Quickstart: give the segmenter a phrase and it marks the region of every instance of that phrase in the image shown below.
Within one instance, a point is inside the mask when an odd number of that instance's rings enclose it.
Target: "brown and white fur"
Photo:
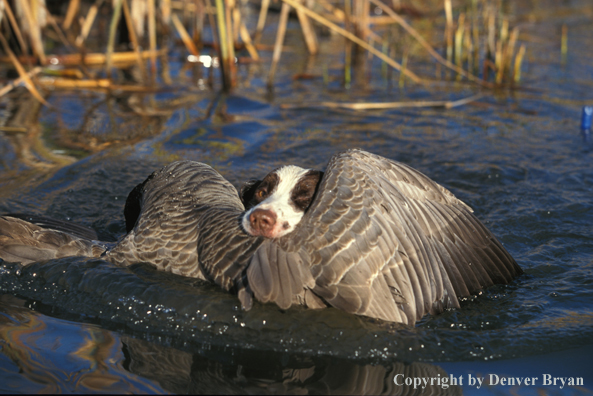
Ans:
[[[289,165],[272,171],[261,180],[252,180],[246,183],[241,190],[241,197],[247,210],[242,219],[242,225],[246,232],[253,236],[263,236],[267,238],[279,238],[292,232],[300,221],[313,200],[319,184],[323,175],[320,171],[301,168],[297,166]]]

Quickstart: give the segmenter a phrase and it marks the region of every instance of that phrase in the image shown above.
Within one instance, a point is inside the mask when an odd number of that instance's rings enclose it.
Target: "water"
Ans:
[[[33,102],[21,102],[31,134],[0,134],[0,212],[30,212],[78,222],[96,229],[101,239],[113,241],[125,232],[122,210],[128,192],[154,170],[176,159],[192,159],[210,164],[235,185],[286,163],[323,169],[332,154],[355,146],[412,165],[443,185],[474,208],[477,215],[503,243],[526,273],[509,285],[494,287],[462,301],[461,308],[423,319],[415,328],[387,324],[329,309],[321,311],[294,309],[284,312],[271,305],[256,304],[250,312],[240,311],[238,299],[212,285],[160,272],[141,264],[122,269],[97,259],[67,258],[24,267],[11,263],[0,264],[0,392],[269,393],[422,393],[422,386],[395,387],[394,380],[425,377],[443,380],[429,388],[435,394],[451,393],[586,394],[593,389],[593,234],[590,227],[593,222],[593,144],[582,137],[579,127],[581,106],[593,103],[593,53],[577,49],[593,48],[591,9],[587,2],[569,2],[524,22],[521,28],[528,42],[525,90],[489,93],[478,102],[454,109],[407,109],[357,112],[313,106],[318,101],[454,100],[477,93],[467,85],[432,88],[407,85],[403,91],[382,81],[379,62],[372,65],[373,79],[344,90],[336,80],[324,85],[320,80],[291,80],[292,75],[307,70],[321,75],[324,57],[308,69],[300,53],[285,53],[273,98],[265,90],[266,68],[257,68],[231,95],[221,96],[188,83],[176,61],[170,65],[178,89],[153,95],[54,92],[48,100],[56,108],[34,108]],[[491,374],[503,377],[537,377],[536,385],[469,385],[469,378],[487,377]],[[569,51],[566,65],[560,65],[559,35],[561,23],[569,23]],[[585,384],[575,387],[544,384],[544,376],[582,378]],[[461,386],[449,386],[450,376],[462,379]],[[328,38],[321,45],[334,46],[336,38]],[[282,104],[301,104],[309,107],[283,108]],[[330,69],[337,80],[340,70]]]

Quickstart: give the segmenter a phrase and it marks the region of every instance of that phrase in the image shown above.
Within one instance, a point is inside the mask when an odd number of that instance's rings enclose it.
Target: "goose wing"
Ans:
[[[69,234],[75,237],[90,240],[99,240],[97,233],[91,228],[71,222],[33,214],[21,213],[8,213],[3,216],[20,219],[43,228],[59,231]]]
[[[438,313],[448,307],[458,307],[458,298],[497,283],[507,283],[522,270],[493,235],[473,214],[472,209],[447,190],[410,166],[360,150],[350,150],[333,156],[328,166],[314,202],[295,231],[274,243],[266,242],[255,254],[247,271],[249,285],[256,298],[263,301],[273,301],[283,308],[306,288],[331,305],[348,312],[396,322],[414,323],[428,313]]]
[[[214,169],[203,163],[192,161],[176,161],[155,172],[132,190],[127,199],[124,212],[128,234],[106,255],[106,259],[120,265],[127,265],[139,262],[155,264],[159,269],[182,275],[211,280],[227,290],[233,287],[262,239],[245,234],[240,227],[240,214],[245,210],[235,188]]]
[[[98,257],[107,249],[101,244],[84,237],[93,233],[80,226],[72,225],[61,221],[33,215],[26,217],[36,220],[45,225],[59,225],[61,229],[51,229],[40,226],[10,215],[0,216],[0,258],[9,261],[20,262],[25,265],[38,261],[64,257],[75,256]],[[75,234],[79,226],[82,235]],[[73,230],[71,233],[63,230]]]

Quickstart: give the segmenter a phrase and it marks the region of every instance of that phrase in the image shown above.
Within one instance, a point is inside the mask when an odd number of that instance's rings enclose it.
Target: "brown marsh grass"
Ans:
[[[521,66],[526,46],[519,43],[519,30],[501,10],[501,0],[468,0],[464,1],[438,0],[418,2],[371,0],[281,0],[280,16],[273,49],[260,44],[270,5],[270,0],[261,0],[257,25],[250,32],[243,11],[248,4],[235,0],[97,0],[91,1],[71,0],[58,11],[51,12],[45,0],[0,0],[0,46],[4,67],[16,70],[18,77],[9,81],[0,91],[2,96],[16,86],[23,84],[36,99],[45,104],[43,88],[87,89],[154,90],[159,61],[166,66],[168,49],[177,42],[184,47],[187,55],[198,61],[205,46],[215,48],[217,55],[210,61],[221,68],[221,84],[224,91],[231,91],[237,82],[237,51],[245,50],[247,62],[261,62],[260,52],[272,50],[267,84],[272,90],[276,71],[280,65],[290,12],[295,11],[303,36],[303,44],[312,56],[319,52],[318,30],[323,28],[344,37],[344,81],[348,87],[351,76],[353,46],[381,60],[384,66],[400,73],[400,85],[407,81],[417,84],[431,84],[444,81],[465,82],[486,89],[517,86],[521,78]],[[113,69],[127,67],[135,64],[140,72],[140,85],[119,84],[114,78]],[[431,57],[435,65],[435,77],[416,74],[415,64]],[[97,48],[87,40],[94,34],[105,38],[103,48],[93,52],[91,48]],[[423,20],[430,20],[431,30],[421,32],[413,26]],[[426,106],[450,106],[468,103],[463,100],[454,103],[426,102]],[[43,79],[49,65],[54,66],[51,79]],[[123,50],[116,40],[125,37],[128,50]],[[354,108],[378,108],[374,104],[363,105]],[[207,28],[213,40],[205,42]]]

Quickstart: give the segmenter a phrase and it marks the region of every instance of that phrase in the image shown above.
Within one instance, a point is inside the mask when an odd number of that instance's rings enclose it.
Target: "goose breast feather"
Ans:
[[[305,289],[330,305],[348,312],[395,322],[414,323],[428,313],[436,314],[449,307],[459,307],[458,298],[497,283],[507,283],[522,271],[510,255],[493,235],[473,214],[472,209],[422,173],[404,164],[360,150],[348,150],[334,156],[329,163],[314,200],[294,232],[276,240],[266,240],[255,253],[246,272],[250,291],[258,300],[275,302],[282,308],[287,308],[296,301],[302,301]]]

